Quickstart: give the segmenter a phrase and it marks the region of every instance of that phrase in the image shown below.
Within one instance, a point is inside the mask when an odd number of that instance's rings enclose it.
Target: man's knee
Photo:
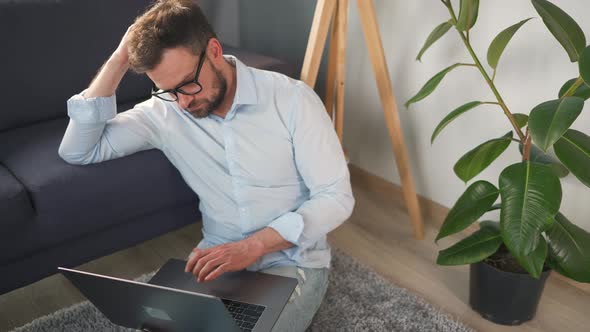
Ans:
[[[289,300],[289,302],[293,302],[296,296],[301,296],[301,284],[306,282],[306,278],[304,270],[300,268],[297,268],[298,280],[298,281],[301,280],[303,281],[297,283],[299,284],[296,287]]]
[[[303,331],[308,327],[320,306],[326,293],[329,271],[328,269],[308,269],[298,268],[294,271],[299,282],[273,329],[273,331],[292,331],[296,332]]]

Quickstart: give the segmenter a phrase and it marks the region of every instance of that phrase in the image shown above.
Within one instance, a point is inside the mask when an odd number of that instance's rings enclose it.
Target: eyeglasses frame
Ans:
[[[203,89],[202,85],[199,83],[198,79],[200,75],[201,69],[203,65],[206,53],[207,47],[205,47],[201,53],[197,69],[195,76],[193,80],[182,83],[176,87],[172,89],[164,90],[159,89],[153,81],[152,84],[152,91],[151,95],[156,97],[165,101],[172,102],[179,101],[178,93],[185,95],[195,95],[201,92]],[[182,90],[182,87],[193,83],[198,85],[199,91],[193,93],[189,93]],[[174,100],[166,99],[160,95],[165,94],[174,96]]]

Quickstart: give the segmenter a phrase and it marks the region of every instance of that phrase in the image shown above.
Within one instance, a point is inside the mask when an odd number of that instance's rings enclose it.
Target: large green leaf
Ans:
[[[573,95],[573,96],[582,98],[586,100],[590,98],[590,86],[589,86],[585,83],[583,84],[577,88]],[[573,79],[568,80],[561,88],[558,95],[558,98],[561,98],[574,83],[576,82],[577,78],[573,78]]]
[[[590,283],[590,233],[571,223],[563,214],[559,213],[555,217],[555,223],[546,233],[549,244],[549,253],[551,265],[558,273],[580,282]]]
[[[498,189],[492,184],[486,181],[481,180],[475,182],[467,188],[465,192],[460,197],[448,213],[434,242],[449,235],[462,231],[474,222],[486,212],[495,201],[499,194]]]
[[[514,113],[513,115],[518,126],[520,128],[524,127],[528,122],[528,115],[520,113]]]
[[[437,259],[437,264],[442,265],[459,265],[475,263],[479,262],[496,252],[502,243],[502,239],[499,230],[493,227],[483,225],[480,229],[469,236],[450,247],[439,252]]]
[[[479,0],[460,0],[460,9],[458,18],[456,26],[458,30],[462,31],[466,31],[472,28],[477,21],[479,5]]]
[[[586,45],[586,39],[584,33],[577,23],[566,13],[557,6],[546,0],[532,0],[532,4],[543,20],[543,21],[549,30],[564,48],[568,54],[572,62],[578,61],[579,57]]]
[[[564,97],[564,98],[548,101],[540,104],[531,111],[529,119],[529,127],[533,141],[545,152],[550,147],[565,133],[582,111],[584,104],[584,99],[577,97]]]
[[[585,83],[590,84],[590,45],[583,50],[581,55],[579,59],[579,67],[580,75],[583,79]]]
[[[459,63],[456,63],[444,69],[438,73],[425,83],[418,93],[405,103],[406,108],[411,104],[419,101],[425,98],[432,93],[435,89],[440,83],[447,73],[457,67],[463,65]]]
[[[472,101],[461,106],[457,108],[450,113],[444,118],[440,122],[435,129],[431,137],[431,145],[435,139],[438,135],[449,123],[462,114],[482,104],[482,102],[478,101]]]
[[[501,32],[497,35],[489,46],[487,56],[487,60],[490,66],[495,69],[504,50],[508,43],[519,28],[529,20],[533,18],[528,18],[517,23],[507,28]]]
[[[416,60],[421,61],[421,58],[425,51],[433,44],[445,34],[452,26],[452,24],[450,20],[440,24],[430,33],[416,58]]]
[[[515,255],[513,254],[521,266],[533,277],[538,279],[543,269],[544,263],[546,259],[548,250],[546,241],[543,236],[539,236],[538,242],[536,247],[529,255],[521,256]]]
[[[467,182],[477,175],[491,164],[499,156],[503,153],[510,144],[513,135],[512,131],[501,137],[490,140],[485,142],[471,150],[461,157],[454,166],[454,171],[459,178],[466,182]]]
[[[569,170],[561,163],[556,159],[550,155],[545,153],[540,149],[533,144],[531,144],[530,152],[530,156],[529,161],[533,162],[550,165],[557,176],[561,178],[566,176],[569,174]],[[522,155],[523,152],[523,148],[522,144],[519,144],[519,150]]]
[[[569,129],[562,137],[562,138],[555,143],[554,148],[556,155],[563,164],[583,183],[590,188],[590,137],[583,133],[573,129]]]
[[[504,242],[510,251],[516,256],[527,256],[537,247],[540,234],[551,225],[553,218],[558,211],[562,196],[561,185],[558,178],[553,172],[549,166],[527,161],[511,165],[504,169],[500,175],[499,182],[502,207],[500,214],[501,232]]]

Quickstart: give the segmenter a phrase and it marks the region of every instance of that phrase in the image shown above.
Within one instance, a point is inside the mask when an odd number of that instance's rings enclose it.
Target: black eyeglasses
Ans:
[[[170,102],[174,102],[178,100],[178,93],[185,95],[196,95],[202,91],[202,85],[198,82],[198,78],[205,58],[206,46],[200,56],[200,58],[195,76],[193,80],[186,82],[181,84],[175,88],[167,90],[160,90],[152,81],[152,91],[151,95],[166,101]]]

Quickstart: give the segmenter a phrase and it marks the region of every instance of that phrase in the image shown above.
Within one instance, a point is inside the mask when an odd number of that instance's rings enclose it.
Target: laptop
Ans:
[[[184,272],[186,261],[170,258],[147,283],[128,280],[66,268],[58,267],[59,271],[100,311],[114,324],[147,332],[196,331],[226,331],[230,332],[253,331],[257,332],[270,331],[274,325],[297,285],[298,279],[250,271],[226,272],[215,280],[198,283],[194,275]]]

